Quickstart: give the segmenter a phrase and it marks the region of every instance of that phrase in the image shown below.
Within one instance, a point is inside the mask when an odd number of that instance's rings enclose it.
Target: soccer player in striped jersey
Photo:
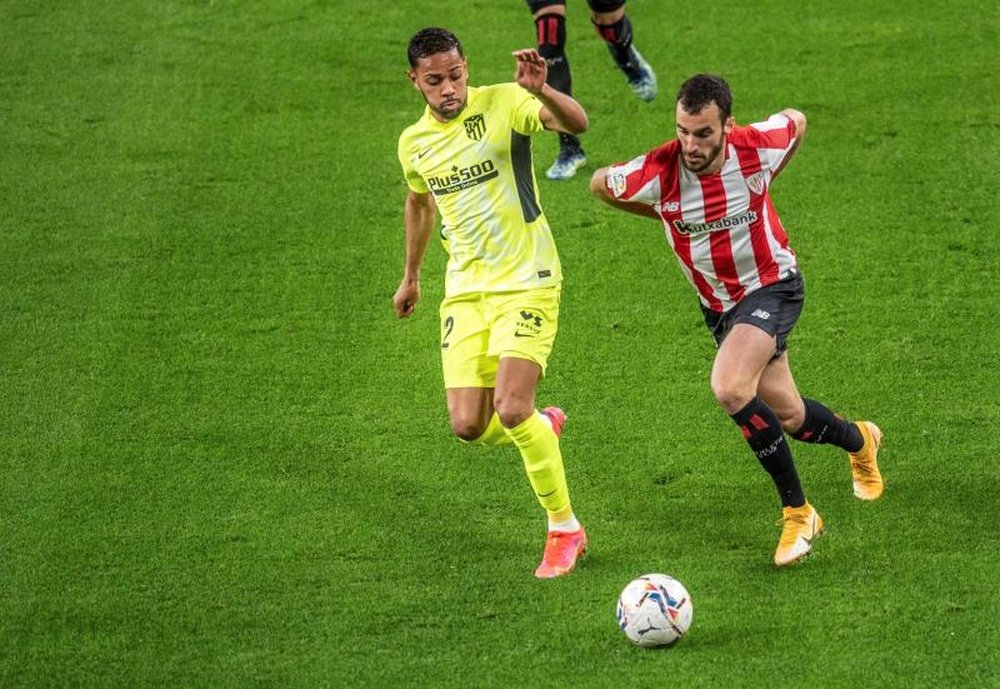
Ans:
[[[876,460],[882,433],[872,421],[848,422],[817,401],[800,396],[789,365],[786,340],[801,313],[805,285],[795,255],[769,193],[770,185],[798,149],[806,130],[806,117],[798,110],[786,109],[750,126],[737,126],[731,114],[732,97],[728,84],[719,76],[702,74],[685,81],[678,93],[675,111],[676,138],[632,160],[596,170],[591,180],[591,192],[620,210],[659,219],[682,270],[698,294],[705,320],[718,345],[711,375],[712,390],[719,403],[732,418],[778,490],[783,511],[783,530],[773,561],[780,567],[806,556],[824,524],[805,496],[785,434],[801,442],[832,444],[848,452],[856,497],[865,500],[877,499],[884,489]]]
[[[625,0],[587,0],[591,11],[591,21],[598,35],[604,41],[615,64],[625,77],[634,94],[643,101],[652,101],[658,92],[655,72],[634,46],[632,22],[625,10]],[[566,32],[566,18],[565,0],[526,0],[535,21],[539,53],[545,58],[549,68],[547,80],[552,87],[572,96],[572,81],[569,63],[565,52]],[[579,168],[587,164],[587,159],[579,138],[575,134],[559,133],[559,154],[546,173],[547,178],[561,180],[573,177]]]
[[[398,318],[410,317],[420,297],[419,273],[438,210],[442,218],[440,236],[448,253],[444,299],[440,306],[441,352],[447,403],[452,429],[463,440],[488,446],[515,445],[520,452],[531,486],[548,516],[548,532],[542,560],[534,574],[545,579],[569,573],[587,547],[587,537],[571,506],[560,446],[565,414],[557,407],[536,410],[534,398],[557,332],[562,271],[553,237],[538,200],[529,136],[544,130],[578,134],[587,128],[587,115],[576,101],[546,84],[547,63],[533,48],[515,51],[515,82],[483,87],[468,87],[468,65],[457,37],[442,28],[427,28],[414,35],[408,45],[409,79],[427,103],[422,117],[399,136],[398,155],[408,187],[404,210],[406,245],[404,275],[392,301]]]

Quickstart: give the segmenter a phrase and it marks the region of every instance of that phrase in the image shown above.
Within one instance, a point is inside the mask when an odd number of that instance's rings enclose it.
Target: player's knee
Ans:
[[[514,396],[498,396],[495,400],[495,404],[496,412],[502,425],[506,428],[514,428],[522,423],[535,411],[531,400],[524,399]]]
[[[462,440],[469,442],[473,441],[481,437],[485,431],[485,427],[480,419],[474,417],[458,414],[460,415],[452,415],[450,419],[451,427],[454,434]]]
[[[747,386],[736,383],[732,381],[722,380],[713,378],[711,385],[713,394],[720,405],[728,414],[733,414],[744,408],[755,397],[755,392]]]

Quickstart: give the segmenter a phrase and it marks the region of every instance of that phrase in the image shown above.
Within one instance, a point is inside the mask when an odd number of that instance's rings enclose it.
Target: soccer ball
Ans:
[[[622,630],[633,643],[645,647],[667,646],[674,643],[687,633],[692,620],[693,606],[689,593],[681,582],[665,574],[651,573],[639,577],[630,582],[620,594],[617,605],[617,619]]]

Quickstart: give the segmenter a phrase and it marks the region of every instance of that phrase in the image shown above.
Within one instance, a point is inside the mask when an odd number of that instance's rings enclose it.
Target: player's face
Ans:
[[[413,84],[422,94],[436,119],[443,122],[452,120],[465,108],[467,101],[467,81],[468,77],[466,60],[455,50],[443,53],[438,53],[418,60],[416,66],[409,71],[409,76]]]
[[[717,104],[713,102],[697,113],[690,113],[683,109],[679,102],[676,107],[676,133],[682,149],[682,162],[687,169],[699,175],[707,175],[718,171],[724,161],[724,150],[726,138],[734,123],[732,116],[723,121]]]

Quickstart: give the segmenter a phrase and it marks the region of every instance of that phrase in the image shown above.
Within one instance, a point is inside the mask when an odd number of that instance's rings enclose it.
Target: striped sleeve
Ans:
[[[751,145],[758,149],[762,169],[769,173],[779,169],[797,140],[795,125],[791,118],[779,113],[773,115],[763,122],[754,123],[747,128]]]
[[[661,201],[659,167],[653,165],[653,155],[643,154],[629,161],[609,166],[605,178],[605,187],[612,197],[619,200],[654,205]]]

